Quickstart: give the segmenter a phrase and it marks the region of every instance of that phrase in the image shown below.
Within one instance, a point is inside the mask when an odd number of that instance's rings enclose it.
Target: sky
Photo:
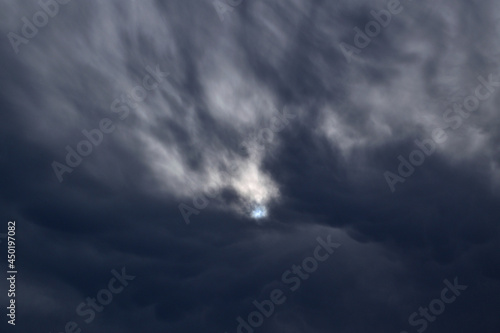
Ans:
[[[500,129],[500,2],[492,0],[333,0],[143,0],[58,0],[0,1],[0,65],[0,174],[0,243],[2,268],[8,278],[8,227],[15,224],[15,297],[9,296],[10,280],[0,281],[2,332],[103,333],[167,332],[246,333],[423,333],[481,332],[499,333],[500,291]],[[15,322],[6,308],[15,299]]]

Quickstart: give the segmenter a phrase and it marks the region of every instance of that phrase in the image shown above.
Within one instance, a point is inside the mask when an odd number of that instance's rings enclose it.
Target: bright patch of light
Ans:
[[[267,209],[264,207],[266,206],[258,205],[253,209],[253,210],[251,213],[252,218],[256,219],[260,219],[266,217],[267,215]]]

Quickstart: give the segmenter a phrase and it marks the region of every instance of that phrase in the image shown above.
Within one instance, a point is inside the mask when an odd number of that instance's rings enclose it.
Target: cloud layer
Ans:
[[[319,237],[329,236],[342,246],[295,290],[255,332],[415,332],[425,325],[408,323],[409,317],[441,294],[445,279],[469,286],[435,321],[427,320],[429,332],[498,332],[499,252],[500,136],[498,128],[500,29],[500,5],[494,1],[402,1],[377,34],[365,28],[395,1],[218,1],[82,1],[46,7],[48,1],[0,2],[0,28],[5,37],[0,49],[3,70],[0,79],[2,188],[0,192],[4,221],[15,220],[18,226],[18,329],[24,332],[63,332],[67,322],[75,321],[83,332],[237,332],[237,317],[245,318],[275,289],[289,290],[281,274],[313,254]],[[78,305],[102,290],[123,266],[135,279],[87,324],[75,311]],[[390,172],[399,177],[400,155],[408,161],[417,141],[431,139],[436,128],[445,130],[447,139],[392,191],[383,173]],[[74,167],[67,164],[68,147],[77,153],[86,131],[98,129],[105,118],[115,127]],[[479,87],[490,94],[470,113],[456,111]],[[266,206],[268,217],[256,221],[249,211],[258,204]],[[34,25],[43,7],[52,10],[45,24]],[[59,182],[54,160],[70,169]],[[189,225],[182,214],[181,204],[189,207]],[[347,54],[341,43],[360,51]],[[362,39],[371,41],[364,48],[357,45]],[[493,82],[489,87],[479,77]]]

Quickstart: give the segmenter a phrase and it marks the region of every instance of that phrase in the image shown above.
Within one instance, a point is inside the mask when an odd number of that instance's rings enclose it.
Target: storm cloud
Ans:
[[[5,37],[0,45],[0,103],[2,118],[0,135],[2,235],[7,233],[7,221],[16,221],[17,280],[15,328],[3,321],[8,332],[155,332],[263,333],[268,332],[498,332],[500,299],[499,209],[500,185],[500,119],[500,3],[493,1],[412,0],[338,1],[315,0],[267,1],[201,0],[1,1],[0,29]],[[3,303],[7,307],[7,280],[0,284]],[[318,247],[329,238],[339,248]],[[7,255],[7,239],[1,238],[2,257]]]

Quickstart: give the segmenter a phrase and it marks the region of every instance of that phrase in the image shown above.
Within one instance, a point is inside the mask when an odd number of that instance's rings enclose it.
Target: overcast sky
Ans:
[[[6,324],[7,281],[1,282],[2,324],[8,332],[140,333],[144,332],[275,333],[499,332],[500,284],[500,129],[500,2],[493,0],[286,0],[106,0],[22,1],[0,0],[0,65],[0,122],[1,214],[0,233],[7,233],[7,221],[16,221],[17,293],[16,327]],[[1,258],[7,255],[7,240],[0,237]]]

